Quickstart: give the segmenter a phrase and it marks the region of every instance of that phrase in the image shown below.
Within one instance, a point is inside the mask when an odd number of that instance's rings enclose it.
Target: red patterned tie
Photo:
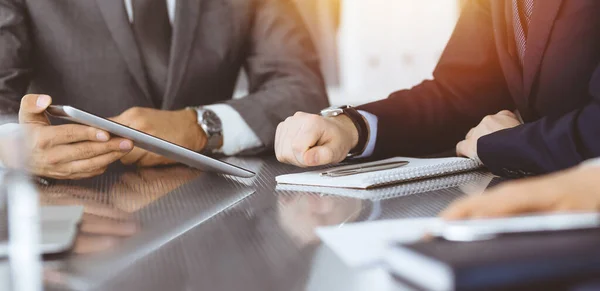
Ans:
[[[528,30],[531,19],[533,13],[535,2],[534,0],[512,0],[513,16],[513,24],[516,44],[519,60],[522,67],[524,63],[524,57],[526,52],[527,44],[527,38]]]

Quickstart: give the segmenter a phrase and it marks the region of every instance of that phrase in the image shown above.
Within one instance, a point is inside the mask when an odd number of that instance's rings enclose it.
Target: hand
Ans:
[[[521,123],[516,115],[508,110],[504,110],[494,115],[485,116],[479,125],[469,131],[465,139],[457,144],[456,149],[457,155],[474,159],[478,158],[477,149],[477,141],[482,137],[498,131],[519,126]]]
[[[125,238],[133,235],[138,232],[140,227],[131,214],[105,202],[95,199],[105,194],[88,188],[78,187],[70,185],[62,185],[58,184],[40,189],[40,199],[42,205],[80,205],[84,207],[84,213],[73,249],[73,253],[78,254],[85,254],[101,252],[117,246]]]
[[[144,108],[134,107],[111,119],[111,120],[163,139],[194,151],[199,152],[205,147],[207,140],[206,136],[203,130],[197,122],[196,113],[192,110],[167,111],[148,108]],[[159,155],[136,147],[133,151],[120,160],[125,164],[136,164],[140,166],[148,166],[174,164],[175,162]]]
[[[334,163],[338,163],[344,160],[351,149],[355,147],[358,142],[358,131],[353,123],[348,117],[344,115],[328,118],[310,114],[299,112],[292,117],[288,117],[284,122],[280,123],[276,131],[275,146],[275,150],[277,157],[280,162],[292,164],[301,167],[316,166]]]
[[[174,167],[148,168],[141,168],[135,172],[128,172],[124,173],[109,191],[109,196],[114,198],[111,199],[112,205],[116,208],[129,213],[135,212],[158,200],[177,188],[187,183],[203,174],[201,171],[191,168],[183,166],[176,166]]]
[[[78,234],[72,251],[76,254],[86,254],[102,252],[113,248],[119,245],[123,239],[132,236],[138,232],[139,228],[138,224],[131,220],[123,220],[119,221],[109,218],[102,217],[85,213],[82,219]]]
[[[449,206],[440,216],[450,220],[489,217],[500,217],[517,215],[527,213],[546,212],[581,211],[600,211],[600,186],[597,182],[597,178],[600,174],[600,167],[579,167],[568,171],[547,176],[516,181],[503,184],[482,195],[472,196],[458,201]]]
[[[358,219],[365,203],[364,200],[332,196],[323,196],[316,194],[299,194],[297,195],[282,195],[278,196],[277,211],[277,218],[278,222],[284,231],[298,244],[302,246],[319,242],[319,239],[315,231],[317,227],[336,225],[353,222]]]
[[[133,142],[120,138],[111,138],[107,132],[83,125],[72,124],[52,126],[44,112],[52,101],[51,97],[46,95],[27,95],[22,99],[19,114],[19,122],[25,126],[30,153],[28,169],[36,175],[58,179],[82,179],[102,174],[110,164],[118,160],[133,149]]]

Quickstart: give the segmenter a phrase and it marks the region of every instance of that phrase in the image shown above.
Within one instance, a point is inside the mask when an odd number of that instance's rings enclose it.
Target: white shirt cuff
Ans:
[[[376,140],[377,138],[378,120],[377,116],[362,110],[357,110],[365,119],[369,128],[369,139],[365,148],[364,152],[360,155],[354,158],[363,158],[370,157],[373,153],[375,149]]]
[[[247,150],[254,149],[261,147],[262,145],[261,141],[237,111],[230,106],[225,104],[216,104],[212,105],[204,106],[204,108],[211,110],[220,118],[222,123],[223,145],[219,151],[226,155],[235,155]]]
[[[591,159],[584,162],[582,165],[586,167],[599,167],[600,169],[600,158],[594,158],[596,159]]]

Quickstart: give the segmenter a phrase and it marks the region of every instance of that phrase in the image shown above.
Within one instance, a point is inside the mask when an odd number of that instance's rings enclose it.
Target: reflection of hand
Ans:
[[[59,179],[79,179],[91,177],[102,174],[110,164],[120,159],[133,148],[133,142],[120,138],[111,138],[107,132],[83,125],[72,124],[52,126],[46,116],[45,111],[52,101],[51,96],[41,95],[26,95],[22,100],[19,115],[19,122],[26,126],[29,142],[32,145],[30,149],[30,171],[36,175]]]
[[[131,213],[140,209],[193,179],[197,178],[203,172],[184,166],[173,166],[175,167],[151,168],[141,168],[136,172],[128,172],[122,175],[118,183],[113,186],[110,191],[110,196],[112,200],[112,204],[119,209]]]
[[[331,196],[321,196],[313,194],[300,194],[296,195],[280,195],[278,198],[279,222],[283,229],[301,245],[313,242],[318,240],[314,232],[317,227],[332,225],[353,221],[357,219],[362,209],[363,201],[358,199],[354,199]]]
[[[134,107],[124,112],[120,115],[111,119],[114,121],[168,141],[179,145],[197,152],[201,151],[204,147],[206,143],[206,136],[204,132],[197,122],[196,113],[192,110],[169,111]],[[175,162],[161,156],[136,147],[133,151],[120,160],[125,164],[136,164],[142,166],[149,166],[169,164],[174,164]]]
[[[88,214],[85,214],[80,225],[80,231],[77,237],[73,251],[75,254],[84,254],[100,252],[110,249],[118,245],[122,238],[134,235],[138,229],[137,225],[132,221],[119,221],[115,220]]]
[[[504,110],[494,115],[486,116],[479,125],[469,131],[464,140],[457,144],[456,149],[457,155],[467,157],[473,159],[477,157],[477,145],[479,138],[501,130],[515,127],[521,124],[516,115],[510,111]]]
[[[116,246],[123,237],[127,237],[136,233],[138,228],[137,224],[132,220],[131,215],[110,205],[101,203],[94,200],[102,194],[89,189],[71,186],[57,185],[44,189],[41,195],[42,203],[48,205],[82,205],[84,208],[84,213],[74,247],[73,252],[78,254],[82,254],[98,252],[106,250]]]
[[[129,214],[116,208],[111,205],[99,202],[98,198],[103,196],[106,194],[87,188],[74,186],[60,185],[55,185],[41,189],[40,198],[42,205],[80,205],[84,207],[84,213],[115,220],[125,220],[129,218]]]
[[[563,172],[543,177],[533,178],[511,182],[501,185],[480,196],[474,196],[455,202],[440,215],[447,219],[464,219],[486,217],[497,217],[517,215],[526,213],[541,212],[580,211],[600,211],[600,185],[596,180],[600,173],[600,168],[592,167],[580,167]]]

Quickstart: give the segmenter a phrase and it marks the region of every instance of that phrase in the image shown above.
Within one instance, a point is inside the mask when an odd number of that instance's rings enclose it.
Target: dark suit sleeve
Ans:
[[[294,3],[288,0],[256,0],[250,47],[250,53],[246,61],[245,67],[248,77],[250,94],[244,98],[227,102],[236,109],[259,138],[264,146],[268,148],[272,147],[277,125],[286,118],[298,111],[316,113],[328,106],[327,97],[323,80],[320,70],[318,55],[308,32]]]
[[[19,0],[0,0],[0,114],[9,114],[18,112],[20,99],[25,93],[30,82],[31,70],[29,63],[29,58],[31,47],[28,35],[26,13],[24,5]]]
[[[484,116],[506,109],[511,110],[515,107],[509,94],[498,58],[498,54],[495,45],[490,6],[490,1],[473,0],[465,7],[458,22],[454,32],[433,73],[434,79],[426,81],[409,90],[404,90],[391,94],[388,99],[364,105],[358,108],[378,116],[378,133],[374,154],[378,157],[397,155],[425,155],[437,153],[454,147],[456,143],[464,138],[469,129],[477,125]]]
[[[528,123],[518,127],[497,132],[479,139],[478,146],[478,155],[487,167],[495,174],[512,177],[518,177],[543,174],[568,168],[576,165],[585,160],[600,156],[600,68],[599,66],[591,80],[590,92],[593,97],[591,102],[584,107],[559,117],[545,117],[534,122]]]

